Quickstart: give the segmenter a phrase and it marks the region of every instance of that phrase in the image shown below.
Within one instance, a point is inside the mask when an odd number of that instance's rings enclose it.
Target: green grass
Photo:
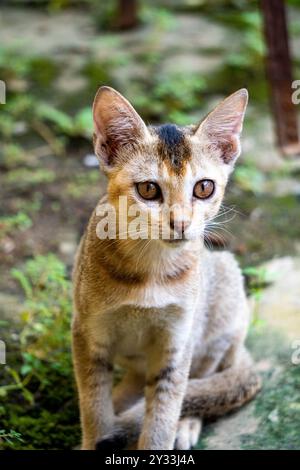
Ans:
[[[27,449],[70,449],[77,445],[80,439],[78,408],[71,361],[70,319],[71,315],[70,284],[64,264],[53,255],[35,257],[17,269],[13,269],[12,274],[22,288],[25,296],[20,322],[4,329],[4,339],[9,345],[7,355],[7,366],[0,369],[0,416],[2,436],[0,434],[0,448]],[[10,340],[13,333],[15,341]]]

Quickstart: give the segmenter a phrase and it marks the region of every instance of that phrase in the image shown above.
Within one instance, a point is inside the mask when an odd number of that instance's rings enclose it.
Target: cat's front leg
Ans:
[[[180,415],[182,403],[187,385],[188,378],[191,360],[191,348],[186,346],[184,349],[178,349],[173,346],[161,352],[161,360],[158,360],[156,353],[156,360],[149,369],[145,391],[146,405],[146,414],[140,437],[138,443],[138,449],[159,450],[172,450],[174,447],[174,443],[176,435],[177,425]]]
[[[88,339],[78,325],[74,321],[73,330],[73,357],[75,373],[79,395],[82,432],[82,450],[91,450],[95,449],[96,443],[99,438],[111,431],[113,427],[114,417],[112,398],[112,376],[113,368],[111,360],[109,345],[103,341],[98,343],[96,348],[90,349]]]

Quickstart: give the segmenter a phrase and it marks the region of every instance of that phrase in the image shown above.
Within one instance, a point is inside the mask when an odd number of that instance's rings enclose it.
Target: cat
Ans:
[[[233,256],[229,252],[207,250],[204,242],[205,234],[219,210],[227,181],[241,150],[240,137],[248,96],[246,88],[239,90],[220,103],[199,125],[180,128],[175,125],[147,126],[129,102],[114,89],[104,86],[98,90],[93,107],[95,152],[108,179],[107,195],[99,204],[108,203],[120,217],[115,239],[99,235],[97,230],[104,216],[95,209],[80,243],[76,257],[74,271],[73,362],[79,394],[82,434],[82,449],[114,449],[133,446],[149,450],[190,449],[199,439],[203,418],[222,415],[243,405],[259,391],[261,383],[244,343],[249,323],[249,313],[241,272]],[[128,229],[120,232],[120,222],[133,217],[120,212],[119,202],[122,197],[139,209],[140,213],[152,216],[152,224],[159,228],[159,238],[130,238]],[[125,372],[120,382],[113,388],[113,373],[115,364],[121,366]],[[174,205],[182,209],[179,217],[172,210],[166,218],[163,209]],[[168,227],[169,237],[162,236]]]

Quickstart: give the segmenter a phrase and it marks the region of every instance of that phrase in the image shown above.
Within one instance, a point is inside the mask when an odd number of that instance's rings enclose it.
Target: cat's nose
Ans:
[[[190,220],[176,220],[172,218],[170,220],[170,225],[171,229],[175,231],[177,234],[181,236],[185,234],[184,233],[188,228],[190,226],[191,222]]]

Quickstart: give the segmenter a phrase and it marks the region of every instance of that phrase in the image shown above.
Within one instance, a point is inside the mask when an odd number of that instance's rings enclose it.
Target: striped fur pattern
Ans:
[[[155,181],[161,186],[164,204],[179,204],[182,208],[183,240],[173,242],[175,228],[173,223],[170,239],[144,240],[123,239],[119,230],[116,240],[99,239],[95,230],[101,218],[94,210],[77,252],[73,276],[74,284],[73,354],[75,374],[79,393],[83,449],[120,448],[134,445],[139,449],[187,449],[195,444],[200,434],[202,419],[207,416],[223,414],[240,406],[255,395],[260,385],[244,343],[249,321],[249,314],[240,270],[232,255],[226,252],[208,252],[203,243],[205,227],[218,213],[228,179],[240,150],[239,138],[247,101],[247,90],[240,90],[225,100],[197,126],[182,128],[169,124],[159,127],[147,127],[129,102],[113,89],[102,86],[96,97],[93,110],[95,126],[94,145],[101,166],[108,178],[106,200],[116,207],[120,196],[126,196],[128,201],[139,205],[141,212],[153,209],[160,234],[167,222],[162,215],[162,202],[146,203],[137,195],[136,184],[142,181]],[[193,196],[193,185],[202,178],[214,181],[214,192],[208,200],[196,200]],[[116,363],[126,370],[120,383],[113,388],[113,370]]]

